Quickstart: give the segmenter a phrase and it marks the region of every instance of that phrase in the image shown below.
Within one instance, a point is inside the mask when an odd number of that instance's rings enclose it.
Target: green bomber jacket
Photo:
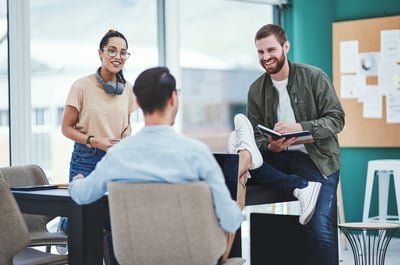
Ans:
[[[337,172],[341,168],[340,149],[337,134],[342,131],[345,123],[345,115],[344,111],[333,86],[327,75],[321,69],[308,65],[289,62],[289,73],[287,89],[291,100],[291,105],[295,115],[296,121],[302,125],[304,130],[309,130],[314,138],[316,142],[304,145],[310,157],[325,177]],[[256,129],[257,124],[261,124],[272,129],[277,121],[278,93],[272,82],[271,77],[268,73],[264,73],[256,80],[252,83],[248,92],[247,115],[253,126],[258,147],[263,150],[267,150],[268,139],[259,133]]]

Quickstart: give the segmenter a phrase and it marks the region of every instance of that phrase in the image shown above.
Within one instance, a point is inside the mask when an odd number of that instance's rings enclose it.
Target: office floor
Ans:
[[[298,201],[279,203],[271,205],[260,205],[247,207],[243,210],[246,216],[246,220],[242,224],[242,253],[243,257],[246,261],[245,265],[251,265],[250,256],[249,221],[248,223],[250,212],[268,213],[285,214],[298,214]],[[400,255],[400,238],[393,238],[390,242],[386,254],[385,265],[399,265]],[[349,244],[347,244],[347,248],[345,249],[342,242],[339,247],[339,258],[340,260],[339,265],[354,265],[353,253]]]

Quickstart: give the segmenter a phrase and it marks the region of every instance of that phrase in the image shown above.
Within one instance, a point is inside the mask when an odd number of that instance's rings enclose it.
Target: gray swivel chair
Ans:
[[[47,223],[56,217],[50,216],[23,214],[24,219],[29,231],[30,239],[30,246],[46,246],[46,251],[49,252],[52,245],[67,245],[67,236],[63,231],[55,232],[49,232],[46,227]],[[25,165],[23,166],[18,166],[4,167],[0,168],[0,179],[4,180],[10,187],[21,185],[36,185],[49,184],[48,180],[43,170],[38,165]]]
[[[159,264],[170,265],[211,265],[222,255],[226,247],[226,237],[218,222],[214,211],[212,197],[208,185],[204,182],[196,182],[176,184],[148,183],[134,183],[112,182],[108,184],[112,238],[116,257],[121,265],[133,264],[138,265]],[[243,264],[242,258],[233,262],[229,258],[226,264]]]
[[[0,223],[0,264],[5,265],[50,265],[67,264],[68,260],[68,255],[58,255],[52,254],[27,247],[29,245],[30,239],[27,227],[19,208],[7,184],[2,180],[0,180],[0,216],[1,214]]]

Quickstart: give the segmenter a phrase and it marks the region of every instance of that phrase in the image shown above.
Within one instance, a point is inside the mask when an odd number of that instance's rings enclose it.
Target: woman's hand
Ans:
[[[91,146],[97,148],[101,150],[106,151],[112,146],[120,141],[120,139],[115,138],[111,137],[101,138],[92,137],[90,141]]]

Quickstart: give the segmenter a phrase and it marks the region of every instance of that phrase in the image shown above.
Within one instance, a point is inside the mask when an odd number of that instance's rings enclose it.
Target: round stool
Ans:
[[[368,167],[366,183],[365,196],[363,214],[363,222],[378,220],[379,222],[392,221],[400,222],[400,217],[399,219],[400,211],[400,159],[383,159],[379,160],[372,160],[368,162]],[[374,182],[375,172],[377,172],[379,190],[378,188],[379,196],[379,206],[378,210],[379,212],[378,216],[370,217],[369,213],[371,201],[372,188]],[[397,215],[390,216],[387,214],[389,193],[390,176],[393,175],[397,205],[397,209],[398,211]]]
[[[384,265],[385,257],[388,245],[393,236],[399,228],[400,224],[395,223],[363,222],[356,222],[352,223],[343,223],[338,225],[341,230],[347,238],[352,249],[355,263],[355,265]]]

